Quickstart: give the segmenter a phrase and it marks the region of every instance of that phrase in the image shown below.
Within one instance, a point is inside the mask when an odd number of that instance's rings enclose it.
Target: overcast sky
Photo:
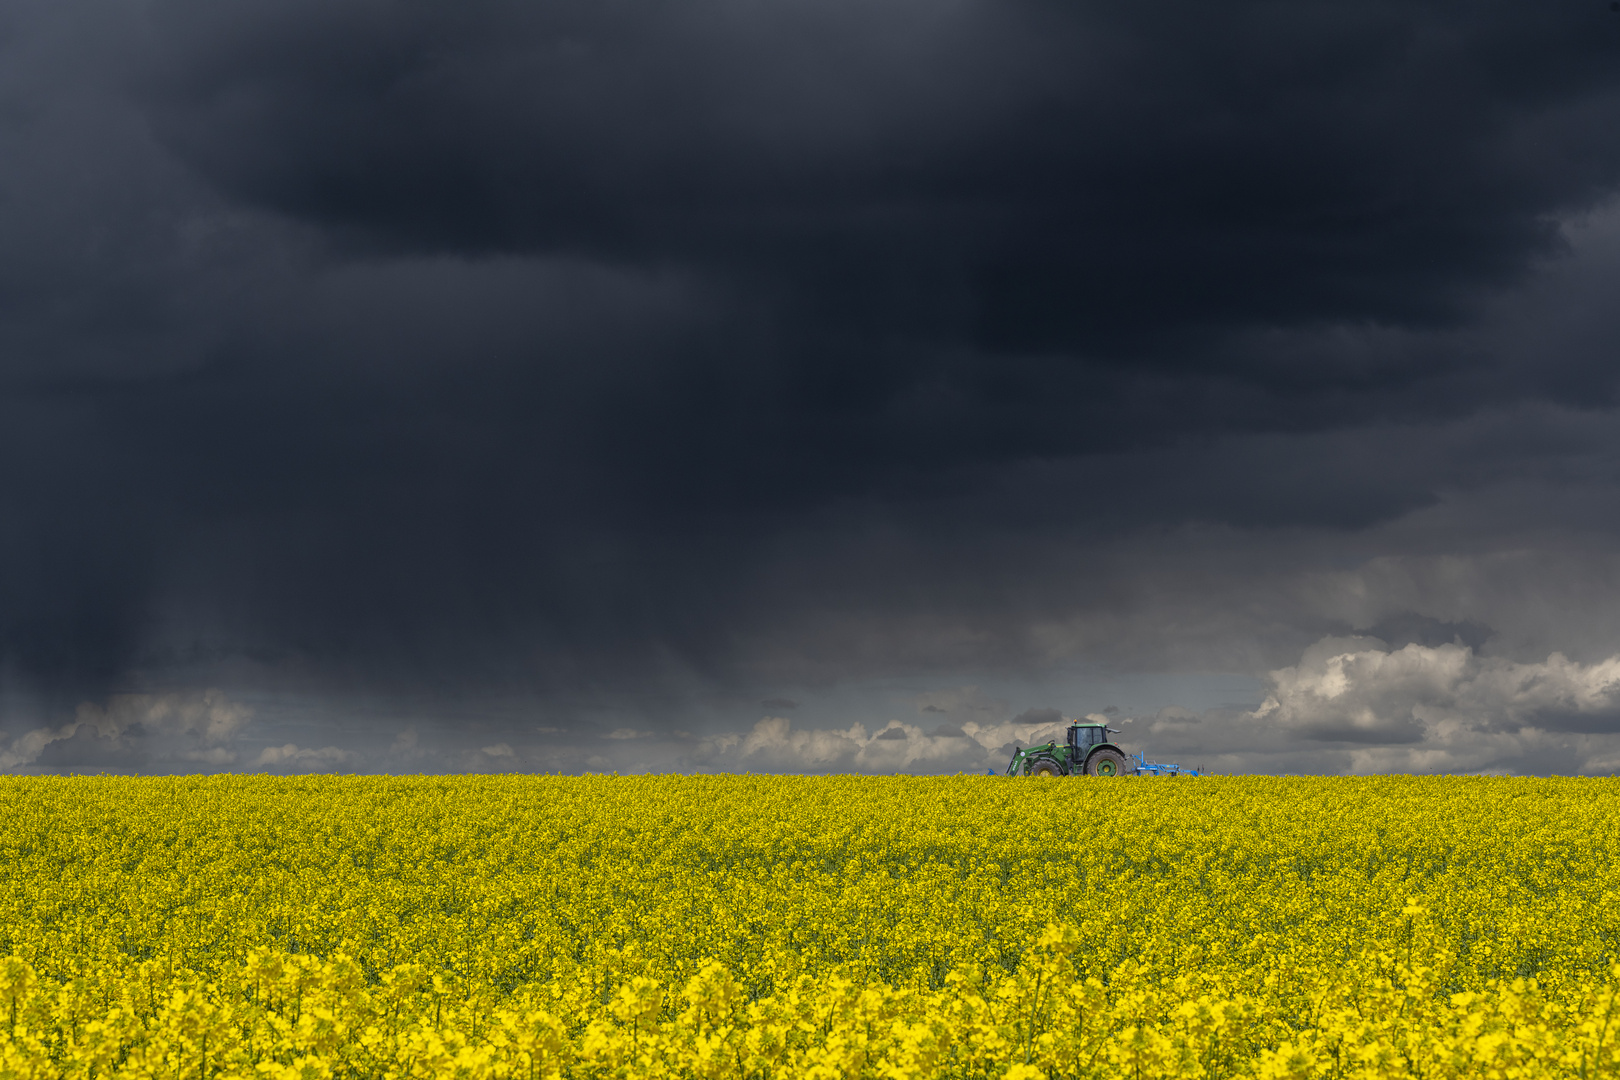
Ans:
[[[10,0],[0,28],[0,770],[986,770],[1067,717],[1108,716],[1129,748],[1232,772],[1616,772],[1620,759],[1620,12],[1607,0],[1189,2],[1166,0]]]

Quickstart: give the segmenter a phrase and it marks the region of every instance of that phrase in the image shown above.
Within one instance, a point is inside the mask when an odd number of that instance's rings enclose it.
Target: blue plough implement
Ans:
[[[1134,774],[1140,776],[1166,776],[1175,777],[1180,776],[1199,777],[1205,775],[1201,769],[1169,763],[1148,763],[1140,753],[1134,753],[1130,756],[1134,759]]]

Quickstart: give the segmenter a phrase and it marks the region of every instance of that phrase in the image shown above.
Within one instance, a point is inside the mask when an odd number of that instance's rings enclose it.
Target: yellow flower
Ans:
[[[649,1078],[653,1077],[1096,1078],[1199,1077],[1591,1077],[1620,1075],[1620,957],[1612,951],[1620,793],[1612,781],[1481,778],[1220,778],[1173,786],[1153,782],[1025,784],[1000,778],[604,777],[224,777],[0,779],[0,1076]]]

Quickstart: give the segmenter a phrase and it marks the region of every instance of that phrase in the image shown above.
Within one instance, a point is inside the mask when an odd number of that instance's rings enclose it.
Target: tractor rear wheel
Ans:
[[[1126,768],[1125,757],[1117,751],[1110,749],[1101,749],[1092,754],[1086,764],[1086,775],[1097,777],[1112,777],[1124,775]]]
[[[1063,772],[1056,762],[1049,759],[1044,759],[1035,762],[1029,767],[1027,775],[1031,777],[1046,778],[1063,776]]]

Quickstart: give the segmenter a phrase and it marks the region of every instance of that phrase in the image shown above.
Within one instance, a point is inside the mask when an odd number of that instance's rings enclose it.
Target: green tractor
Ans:
[[[1022,749],[1016,748],[1007,770],[1007,776],[1052,777],[1079,775],[1109,777],[1125,775],[1129,769],[1130,760],[1121,748],[1109,740],[1109,735],[1117,731],[1101,723],[1079,722],[1068,726],[1065,743],[1060,745],[1055,741]]]

